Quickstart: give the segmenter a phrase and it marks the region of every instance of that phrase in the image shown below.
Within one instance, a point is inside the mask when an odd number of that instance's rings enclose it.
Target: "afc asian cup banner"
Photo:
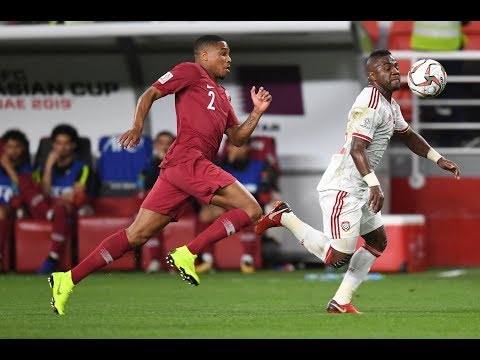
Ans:
[[[24,54],[20,55],[0,55],[0,135],[9,129],[16,128],[25,132],[30,141],[30,150],[34,155],[41,137],[49,136],[52,129],[59,123],[69,123],[77,129],[80,136],[89,137],[92,143],[92,150],[96,151],[98,141],[101,136],[122,132],[131,126],[136,102],[136,97],[130,83],[126,65],[121,55],[41,54]]]

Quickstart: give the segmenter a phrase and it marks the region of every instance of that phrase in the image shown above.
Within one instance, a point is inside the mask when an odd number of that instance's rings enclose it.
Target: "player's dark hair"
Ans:
[[[197,39],[194,44],[193,50],[195,55],[200,52],[204,50],[208,47],[217,43],[221,41],[226,41],[221,36],[215,35],[204,35]]]
[[[383,49],[378,49],[380,50],[375,50],[371,52],[367,60],[367,62],[371,59],[375,59],[381,57],[388,56],[386,55],[391,55],[391,53],[389,50]]]
[[[5,132],[2,136],[2,142],[4,143],[8,141],[9,140],[15,140],[20,142],[24,147],[25,151],[23,157],[24,155],[24,157],[23,161],[28,162],[29,164],[30,160],[29,141],[25,133],[17,129],[10,129]]]
[[[51,136],[51,140],[54,141],[57,137],[58,136],[62,134],[69,136],[72,141],[76,144],[78,145],[79,143],[79,136],[77,131],[75,128],[68,124],[58,124],[52,131]]]
[[[29,142],[25,134],[21,131],[17,129],[10,129],[5,132],[2,136],[2,140],[4,143],[11,139],[14,140],[21,142],[27,150],[29,147]]]

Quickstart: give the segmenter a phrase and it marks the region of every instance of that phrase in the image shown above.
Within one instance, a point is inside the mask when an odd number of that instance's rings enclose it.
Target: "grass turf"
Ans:
[[[439,277],[440,272],[446,269],[407,274],[384,274],[381,280],[363,282],[352,302],[364,315],[328,314],[325,307],[340,283],[340,278],[332,281],[308,280],[305,275],[324,271],[320,269],[289,272],[263,271],[248,275],[237,272],[220,272],[201,275],[201,283],[198,288],[183,281],[178,273],[147,274],[135,272],[96,272],[76,286],[67,304],[65,316],[56,316],[50,306],[51,291],[46,276],[30,274],[0,274],[0,339],[339,339],[480,339],[480,268],[470,268],[457,277]]]

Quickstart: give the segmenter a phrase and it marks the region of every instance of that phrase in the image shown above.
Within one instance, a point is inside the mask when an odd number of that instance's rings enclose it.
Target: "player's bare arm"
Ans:
[[[272,96],[264,87],[260,86],[257,93],[254,85],[250,90],[252,102],[254,106],[252,111],[244,122],[240,125],[231,127],[226,130],[226,133],[231,143],[237,146],[242,146],[249,138],[255,129],[260,119],[260,118],[269,106],[272,100]]]
[[[364,177],[373,172],[372,171],[366,150],[369,142],[359,137],[353,136],[352,141],[350,153],[357,169],[363,178]],[[382,209],[384,202],[384,195],[379,184],[374,186],[370,186],[370,196],[368,202],[368,206],[370,206],[375,213],[376,213]]]
[[[43,190],[45,194],[49,194],[51,190],[52,182],[52,176],[53,168],[59,159],[59,153],[56,151],[52,149],[49,153],[46,160],[42,176],[41,185]]]
[[[134,120],[132,128],[124,133],[122,135],[119,139],[118,142],[126,149],[134,147],[138,145],[141,139],[141,135],[143,130],[144,122],[149,111],[154,101],[162,97],[163,95],[157,88],[152,85],[139,97],[136,107]]]
[[[397,135],[408,148],[414,153],[418,155],[423,157],[428,158],[428,154],[432,148],[424,138],[419,134],[411,129],[410,129],[404,133],[402,133]],[[458,165],[454,162],[442,156],[436,162],[439,167],[445,170],[452,172],[457,179],[461,178],[460,177],[460,170]]]

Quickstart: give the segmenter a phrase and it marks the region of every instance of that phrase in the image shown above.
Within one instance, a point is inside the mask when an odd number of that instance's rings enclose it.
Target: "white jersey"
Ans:
[[[395,131],[401,133],[408,130],[409,126],[403,117],[399,106],[392,97],[390,104],[374,86],[366,86],[357,97],[348,115],[348,121],[345,136],[345,143],[339,154],[334,154],[317,187],[317,191],[332,190],[340,190],[348,192],[357,197],[362,198],[368,187],[355,165],[350,153],[352,137],[359,137],[368,141],[367,154],[372,171],[377,167]]]

